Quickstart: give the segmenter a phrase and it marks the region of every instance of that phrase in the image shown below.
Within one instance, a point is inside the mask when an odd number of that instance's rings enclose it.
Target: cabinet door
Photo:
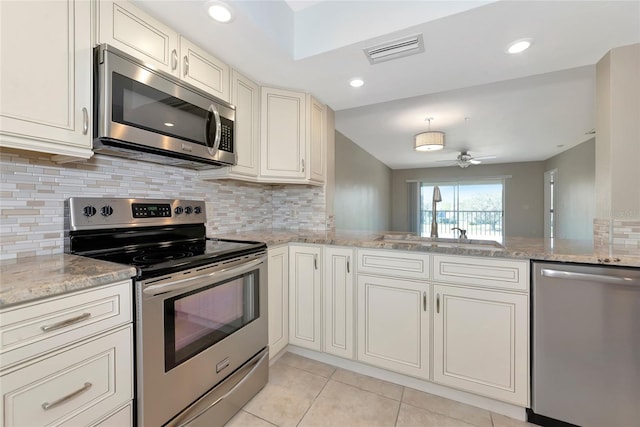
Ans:
[[[276,355],[287,346],[289,340],[288,307],[288,286],[289,282],[288,255],[288,246],[268,250],[268,304],[269,336],[270,358]]]
[[[0,417],[6,427],[20,426],[69,425],[77,426],[89,425],[106,414],[131,401],[133,397],[133,365],[132,326],[129,325],[118,330],[112,331],[95,338],[83,341],[78,345],[50,355],[24,363],[19,368],[2,375],[2,405],[0,405]]]
[[[304,93],[262,87],[261,99],[261,176],[277,182],[279,178],[283,182],[306,181],[305,163],[306,157],[306,98]]]
[[[290,268],[289,287],[289,343],[315,350],[321,350],[321,273],[320,269],[321,263],[321,248],[312,246],[289,246],[289,264]]]
[[[98,44],[107,43],[143,61],[152,65],[158,69],[179,76],[179,69],[178,46],[179,42],[177,32],[153,18],[127,1],[98,0],[98,17],[97,38]]]
[[[229,85],[230,73],[228,65],[220,60],[181,36],[180,39],[180,53],[181,57],[180,66],[181,71],[180,76],[183,80],[229,103],[230,97]]]
[[[324,275],[323,285],[324,319],[324,352],[351,359],[354,359],[354,284],[353,263],[354,253],[353,249],[330,247],[326,246],[323,253]]]
[[[358,345],[358,360],[383,368],[428,380],[429,370],[429,322],[427,298],[428,294],[428,284],[398,279],[362,275],[358,275],[357,284],[358,323],[357,327]]]
[[[435,382],[522,406],[526,406],[528,402],[528,301],[527,295],[522,295],[441,285],[434,285],[434,369],[433,378]]]
[[[260,124],[259,120],[260,108],[260,89],[258,85],[235,70],[232,71],[231,94],[231,103],[236,106],[235,139],[238,160],[237,164],[231,168],[233,174],[243,175],[254,178],[258,176],[260,167],[259,162],[259,130]]]
[[[0,61],[2,65],[0,96],[0,145],[10,147],[83,158],[92,156],[91,121],[92,64],[91,9],[90,2],[79,0],[61,1],[0,1],[1,37]]]
[[[309,109],[308,132],[308,147],[307,152],[309,153],[308,168],[308,178],[312,181],[320,183],[324,183],[326,174],[326,107],[310,95],[308,105]]]

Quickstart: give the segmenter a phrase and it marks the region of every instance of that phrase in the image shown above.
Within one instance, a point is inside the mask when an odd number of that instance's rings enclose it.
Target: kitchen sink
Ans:
[[[465,239],[441,238],[420,237],[413,235],[397,235],[385,235],[378,239],[387,243],[414,244],[424,246],[429,246],[449,248],[477,249],[482,250],[505,250],[506,248],[498,242],[491,240]]]

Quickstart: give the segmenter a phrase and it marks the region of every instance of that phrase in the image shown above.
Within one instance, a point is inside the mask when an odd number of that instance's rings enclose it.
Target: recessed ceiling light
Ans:
[[[234,17],[233,10],[227,3],[218,0],[214,0],[206,3],[207,12],[211,18],[218,22],[223,23],[227,23],[232,21]]]
[[[174,123],[169,122],[165,122],[164,125],[168,127],[172,127],[175,126]]]
[[[506,51],[511,54],[515,54],[520,53],[528,49],[532,44],[532,39],[520,39],[513,42],[508,45]]]
[[[358,78],[355,78],[351,80],[349,84],[353,87],[356,88],[360,87],[364,85],[364,81],[362,79]]]

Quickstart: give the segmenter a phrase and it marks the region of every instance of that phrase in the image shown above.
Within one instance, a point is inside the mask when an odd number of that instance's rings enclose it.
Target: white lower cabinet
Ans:
[[[131,406],[133,397],[133,341],[131,280],[116,283],[4,308],[0,312],[0,392],[2,396],[0,407],[0,426],[10,427],[35,426],[84,426],[93,425],[126,427],[133,425]]]
[[[528,295],[435,284],[433,288],[434,300],[432,306],[434,312],[433,351],[433,378],[434,382],[522,406],[528,406]]]
[[[0,416],[6,427],[17,426],[62,425],[87,425],[113,409],[130,401],[133,393],[133,381],[132,326],[129,325],[118,330],[107,333],[92,340],[26,364],[22,368],[1,375],[3,403]]]
[[[286,245],[268,250],[268,304],[269,338],[270,358],[272,358],[287,346],[289,339],[288,307],[289,301],[289,277],[288,248]]]
[[[324,352],[350,359],[354,358],[354,276],[353,268],[354,250],[349,248],[344,248],[325,246],[323,256],[324,271],[323,290],[323,344]]]
[[[321,270],[322,255],[321,246],[306,246],[290,245],[289,251],[289,343],[299,346],[319,351],[321,350]]]
[[[358,349],[357,354],[358,360],[383,368],[428,380],[429,372],[429,332],[428,287],[427,283],[394,278],[358,275],[357,284],[358,317],[357,322]]]

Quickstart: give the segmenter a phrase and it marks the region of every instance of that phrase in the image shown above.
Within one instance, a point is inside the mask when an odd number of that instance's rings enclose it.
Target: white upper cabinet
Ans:
[[[1,36],[0,61],[2,65],[0,96],[0,146],[29,150],[78,158],[91,158],[92,136],[91,128],[92,106],[92,73],[91,4],[87,1],[63,1],[0,1]]]
[[[100,44],[107,43],[160,70],[171,74],[227,102],[230,100],[229,80],[230,72],[228,65],[180,35],[170,27],[158,21],[130,3],[125,1],[99,0],[98,13],[97,40]]]
[[[180,66],[181,71],[180,76],[183,80],[227,102],[230,100],[229,80],[230,72],[229,66],[212,55],[192,43],[180,35],[180,53],[181,57]]]
[[[326,107],[313,97],[308,94],[308,115],[309,113],[308,123],[307,152],[309,153],[308,170],[308,179],[313,182],[324,183],[326,175],[326,141],[327,137],[326,114]]]
[[[231,103],[236,105],[235,141],[238,158],[237,165],[230,169],[234,174],[256,178],[260,172],[259,156],[259,146],[260,140],[259,136],[260,122],[260,87],[255,83],[235,70],[233,70],[231,81]]]
[[[158,69],[179,76],[179,34],[169,27],[151,17],[127,1],[116,1],[98,0],[98,8],[97,43],[107,43],[141,60],[152,65]]]
[[[261,99],[261,165],[260,176],[275,182],[283,182],[306,181],[306,94],[299,92],[263,87]]]

